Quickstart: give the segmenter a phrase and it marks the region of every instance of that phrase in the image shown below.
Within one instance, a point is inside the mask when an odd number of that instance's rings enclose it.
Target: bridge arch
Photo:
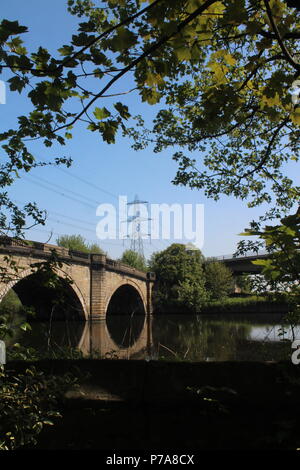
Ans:
[[[124,287],[129,286],[135,290],[142,302],[144,310],[145,315],[147,311],[147,301],[145,293],[143,291],[139,285],[135,280],[129,279],[125,279],[127,280],[122,280],[117,282],[110,291],[106,298],[104,305],[105,305],[105,315],[107,314],[108,308],[111,301],[113,297],[117,292],[120,288]]]
[[[106,327],[109,335],[118,348],[125,349],[132,346],[137,343],[141,336],[146,324],[146,306],[143,292],[137,283],[132,280],[126,280],[126,282],[122,281],[117,284],[107,300],[105,312],[106,314]]]
[[[6,283],[4,287],[0,291],[0,303],[11,288],[19,295],[21,302],[26,296],[22,295],[22,289],[19,288],[25,283],[22,281],[26,281],[27,287],[34,287],[34,283],[30,286],[30,281],[34,279],[36,285],[36,280],[38,282],[39,269],[30,267],[29,269],[24,269],[17,274],[16,278]],[[79,314],[77,319],[84,320],[88,320],[88,312],[84,297],[80,289],[77,284],[72,280],[71,284],[66,281],[71,277],[61,268],[55,268],[54,272],[57,274],[62,281],[65,281],[66,290],[68,290],[69,298],[71,300],[75,303],[77,303],[78,309]],[[29,295],[32,296],[32,290]],[[45,292],[47,289],[45,286]],[[26,306],[26,299],[25,304]]]

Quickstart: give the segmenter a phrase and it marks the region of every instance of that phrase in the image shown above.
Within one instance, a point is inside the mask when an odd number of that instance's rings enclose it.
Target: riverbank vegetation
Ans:
[[[201,312],[202,314],[219,313],[260,313],[277,312],[284,313],[288,307],[288,301],[286,298],[282,298],[280,302],[269,295],[249,295],[245,297],[228,297],[221,300],[213,300],[203,305]]]
[[[237,299],[228,297],[234,293],[235,281],[231,272],[223,263],[213,260],[209,262],[195,246],[193,250],[187,249],[185,244],[173,244],[165,250],[153,254],[149,262],[149,270],[155,272],[157,279],[153,297],[154,307],[155,311],[159,313],[199,313],[205,311],[220,309],[221,311],[227,307],[242,307],[260,302],[265,302],[265,298],[257,296]],[[247,293],[250,289],[247,283]]]

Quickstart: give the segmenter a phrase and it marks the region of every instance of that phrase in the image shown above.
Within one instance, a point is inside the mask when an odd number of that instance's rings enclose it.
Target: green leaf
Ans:
[[[79,47],[88,45],[89,44],[94,41],[96,37],[93,35],[89,35],[83,32],[78,35],[73,35],[72,38],[72,44]]]
[[[120,27],[117,31],[117,34],[112,38],[110,42],[112,50],[116,52],[117,51],[125,52],[123,51],[125,51],[137,43],[137,37],[133,32],[128,29],[124,27]]]
[[[68,45],[64,45],[63,47],[58,49],[58,52],[63,56],[67,56],[72,54],[74,50],[74,48],[73,47]]]
[[[20,78],[19,76],[15,76],[11,78],[7,81],[10,83],[10,90],[13,91],[18,91],[20,94],[22,91],[24,87],[25,89],[26,83],[27,85],[28,80],[24,78]]]
[[[118,127],[118,122],[114,120],[109,120],[99,124],[99,129],[101,133],[103,138],[107,143],[111,144],[115,143],[115,137]]]
[[[114,104],[115,109],[116,109],[122,118],[126,120],[132,115],[130,114],[127,106],[122,104],[121,102],[118,102]]]
[[[20,329],[22,329],[24,331],[28,331],[32,329],[29,323],[26,322],[20,325]]]
[[[0,28],[0,39],[1,41],[5,41],[10,35],[14,35],[27,32],[28,28],[24,26],[21,26],[18,21],[9,21],[5,19],[1,21]]]
[[[97,120],[102,120],[112,115],[111,114],[105,107],[101,108],[96,107],[93,113]]]

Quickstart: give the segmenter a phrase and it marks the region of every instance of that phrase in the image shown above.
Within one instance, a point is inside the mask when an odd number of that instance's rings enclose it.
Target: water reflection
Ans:
[[[108,306],[106,316],[106,322],[109,334],[111,338],[119,348],[125,349],[131,347],[137,341],[141,334],[145,323],[145,311],[142,299],[141,298],[133,287],[128,285],[124,285],[119,287],[113,295]]]
[[[235,315],[231,317],[227,315],[219,316],[181,316],[155,317],[153,324],[153,357],[157,359],[161,358],[178,360],[195,361],[274,360],[290,359],[291,350],[290,343],[282,340],[292,339],[292,330],[287,326],[283,327],[280,323],[281,316],[272,314],[264,315],[252,315]],[[296,336],[300,338],[300,326],[294,332]]]
[[[47,323],[32,323],[32,332],[26,332],[19,341],[23,345],[33,347],[45,354],[55,351],[62,351],[66,348],[76,348],[85,357],[91,356],[100,358],[185,360],[191,361],[266,360],[290,359],[291,347],[290,342],[280,340],[292,339],[292,331],[286,326],[283,337],[278,335],[283,331],[279,315],[274,314],[264,315],[252,315],[216,316],[158,315],[151,319],[143,315],[109,315],[106,320],[91,323],[70,321]],[[295,331],[296,338],[300,338],[300,325]]]

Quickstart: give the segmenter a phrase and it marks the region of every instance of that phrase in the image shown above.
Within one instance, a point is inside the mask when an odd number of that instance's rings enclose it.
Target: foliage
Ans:
[[[65,392],[72,386],[76,385],[77,379],[71,374],[66,374],[61,377],[46,375],[32,366],[27,368],[24,373],[11,370],[0,365],[0,413],[1,417],[0,428],[0,450],[13,450],[37,444],[37,437],[45,425],[54,425],[54,419],[61,416],[57,410]],[[34,348],[25,348],[14,341],[10,342],[10,338],[14,339],[18,329],[25,331],[32,327],[21,317],[21,322],[12,322],[10,315],[16,313],[15,308],[19,309],[20,305],[15,296],[10,295],[2,309],[0,316],[0,339],[5,340],[8,360],[36,360],[41,358]]]
[[[224,300],[233,289],[233,280],[231,271],[220,262],[212,261],[206,262],[199,249],[188,250],[186,245],[178,244],[173,244],[162,252],[154,253],[149,263],[149,269],[156,272],[157,282],[154,299],[158,311],[163,312],[198,312],[208,303],[217,300]]]
[[[26,331],[31,329],[30,324],[26,321],[29,316],[33,316],[35,314],[31,308],[23,306],[15,292],[11,289],[2,300],[0,306],[0,339],[6,339],[6,347],[15,341],[18,331]]]
[[[234,278],[235,285],[241,290],[241,293],[246,294],[250,294],[252,291],[251,277],[247,274],[241,274],[243,275],[239,275]]]
[[[1,416],[0,431],[0,450],[15,450],[30,445],[35,445],[39,434],[45,425],[53,425],[53,419],[61,416],[57,410],[59,403],[67,389],[76,382],[71,374],[66,374],[62,377],[47,376],[42,372],[38,371],[35,367],[30,367],[23,373],[17,373],[11,370],[5,370],[2,366],[0,369],[0,412]]]
[[[278,305],[278,299],[275,300],[272,296],[268,295],[252,295],[245,297],[230,297],[225,299],[219,300],[215,300],[207,302],[203,307],[202,313],[205,314],[218,313],[222,314],[237,313],[256,314],[262,310],[267,311],[272,311],[272,304],[276,308]],[[286,304],[284,298],[283,298],[280,305],[281,305],[283,310],[286,308]],[[263,306],[266,305],[266,308]]]
[[[125,264],[142,271],[147,271],[147,266],[144,257],[143,257],[136,252],[132,250],[125,250],[123,253],[122,257],[120,258],[120,262]]]
[[[243,235],[253,236],[257,236],[264,244],[269,255],[268,259],[259,259],[252,262],[262,267],[262,273],[264,277],[262,284],[263,290],[269,289],[277,298],[283,294],[288,298],[289,310],[286,320],[292,325],[292,330],[296,324],[300,322],[300,291],[299,287],[300,273],[300,207],[295,214],[282,218],[281,223],[273,226],[266,226],[260,231],[258,227],[247,229]],[[240,253],[244,246],[240,247]]]
[[[185,245],[173,243],[166,250],[153,254],[149,264],[150,270],[156,273],[157,281],[157,285],[154,298],[155,307],[160,313],[191,312],[196,312],[200,310],[203,303],[207,298],[207,294],[205,288],[205,280],[202,265],[203,261],[203,257],[200,250],[187,251]]]
[[[96,244],[94,243],[89,243],[80,235],[63,235],[56,240],[57,245],[63,247],[67,248],[71,250],[84,252],[87,253],[104,254],[103,250]]]
[[[21,303],[19,298],[15,292],[11,288],[6,295],[4,297],[1,302],[0,307],[0,311],[11,310],[19,311],[17,310],[21,307]]]
[[[49,148],[56,143],[63,145],[71,138],[74,126],[81,122],[105,142],[114,143],[118,133],[133,136],[136,148],[142,148],[154,141],[155,151],[180,146],[172,158],[179,164],[174,183],[205,189],[206,195],[218,199],[222,193],[251,199],[250,205],[276,200],[278,216],[279,208],[290,208],[299,195],[299,188],[281,172],[285,162],[299,161],[299,109],[292,104],[288,90],[300,71],[298,41],[300,37],[297,19],[298,12],[290,1],[273,0],[150,0],[147,4],[141,0],[114,1],[68,0],[69,12],[82,19],[77,32],[53,55],[42,45],[35,51],[30,51],[24,42],[28,28],[17,21],[2,20],[0,27],[0,71],[5,70],[10,91],[27,95],[33,110],[18,117],[18,126],[0,133],[0,138],[3,143],[0,186],[9,187],[20,173],[45,164],[35,159],[30,141],[39,139]],[[43,223],[43,215],[32,205],[19,210],[4,191],[1,195],[1,206],[6,208],[1,217],[0,230],[21,233],[25,225],[26,214],[32,216],[35,223]],[[140,116],[131,126],[131,111],[124,102],[123,95],[138,92],[141,101],[151,105],[161,103],[152,129],[148,130]],[[64,157],[55,157],[52,163],[70,165],[71,161]],[[101,106],[101,99],[108,96],[113,98],[111,105]]]
[[[205,268],[206,288],[209,293],[211,300],[216,300],[226,298],[233,289],[233,281],[232,272],[221,262],[214,261],[212,262],[206,263]]]

